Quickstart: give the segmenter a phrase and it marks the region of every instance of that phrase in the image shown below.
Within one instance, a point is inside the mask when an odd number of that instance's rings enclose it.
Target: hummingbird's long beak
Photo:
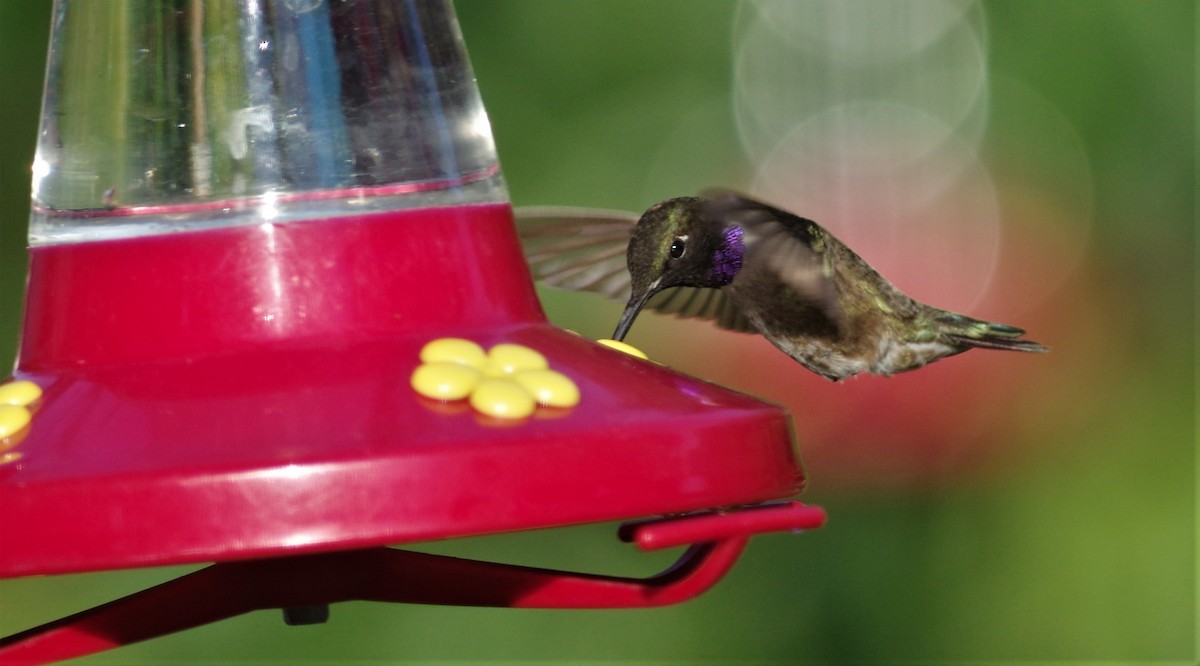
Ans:
[[[640,294],[633,294],[627,304],[619,320],[612,339],[618,341],[622,341],[634,321],[641,310],[649,300],[657,291],[652,284],[651,288]]]

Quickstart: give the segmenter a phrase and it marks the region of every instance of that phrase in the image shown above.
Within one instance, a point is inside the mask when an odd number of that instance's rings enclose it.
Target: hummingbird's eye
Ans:
[[[686,247],[684,238],[680,237],[675,239],[669,249],[669,256],[673,259],[678,259],[684,255]]]

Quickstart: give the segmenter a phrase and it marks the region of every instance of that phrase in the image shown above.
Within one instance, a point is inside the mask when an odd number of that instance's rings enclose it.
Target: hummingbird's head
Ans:
[[[622,340],[637,315],[653,295],[667,288],[684,286],[707,288],[717,288],[730,284],[740,269],[744,250],[742,227],[732,224],[726,225],[708,212],[705,200],[699,197],[680,197],[661,202],[648,209],[639,220],[632,234],[627,253],[627,260],[632,286],[631,295],[612,339]]]

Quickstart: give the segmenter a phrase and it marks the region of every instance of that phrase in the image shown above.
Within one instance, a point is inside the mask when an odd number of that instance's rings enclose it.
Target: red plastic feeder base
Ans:
[[[818,526],[819,510],[792,504],[702,517],[693,516],[644,525],[631,533],[648,548],[674,529],[698,529],[685,543],[709,543],[662,578],[634,581],[471,563],[380,548],[389,544],[757,504],[799,493],[804,481],[785,410],[609,349],[547,324],[536,298],[506,205],[473,205],[40,247],[33,248],[23,338],[15,378],[32,380],[45,389],[28,430],[11,438],[0,468],[0,577],[200,562],[221,562],[197,574],[10,640],[0,658],[58,659],[136,640],[256,608],[321,604],[351,598],[422,602],[563,607],[653,605],[690,597],[719,577],[752,531]],[[487,347],[506,341],[534,348],[580,388],[581,402],[570,409],[543,409],[524,419],[497,421],[458,403],[440,403],[417,396],[408,383],[423,345],[439,337],[464,337]],[[156,615],[167,597],[233,589],[250,574],[273,580],[257,598],[248,591],[169,618]],[[354,571],[377,570],[394,585],[372,593]],[[130,630],[129,613],[152,619],[142,630]],[[44,640],[60,647],[29,653]]]

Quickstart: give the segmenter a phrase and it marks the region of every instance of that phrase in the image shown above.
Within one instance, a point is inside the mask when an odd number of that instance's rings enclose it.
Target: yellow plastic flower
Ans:
[[[545,357],[535,350],[521,345],[506,343],[498,344],[486,351],[473,341],[457,338],[442,338],[429,342],[420,352],[421,363],[411,377],[411,387],[420,394],[431,399],[449,401],[467,398],[472,407],[483,414],[504,419],[520,419],[530,416],[539,405],[564,408],[576,405],[580,400],[580,391],[571,379],[551,369]]]

